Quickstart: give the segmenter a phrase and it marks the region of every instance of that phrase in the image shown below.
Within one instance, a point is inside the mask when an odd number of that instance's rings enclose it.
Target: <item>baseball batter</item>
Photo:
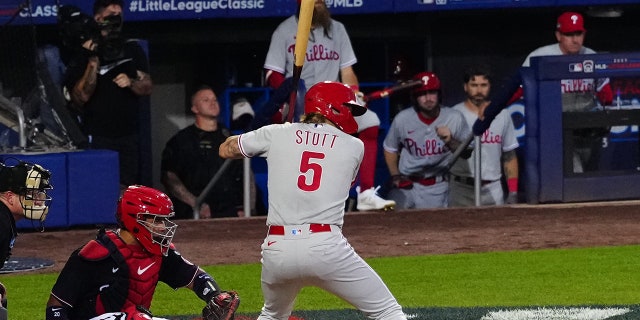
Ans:
[[[590,48],[583,46],[586,30],[584,26],[584,19],[581,14],[574,12],[565,12],[558,17],[555,34],[558,43],[541,47],[531,52],[524,61],[523,67],[530,67],[530,57],[543,56],[595,54],[596,52]],[[598,79],[561,79],[562,107],[563,112],[592,111],[597,108],[596,99],[602,105],[611,105],[613,98],[613,92],[610,86],[608,77]],[[602,143],[602,138],[609,131],[605,128],[588,128],[574,131],[573,171],[578,173],[597,168],[598,152]]]
[[[259,156],[266,157],[268,166],[269,209],[267,218],[268,234],[262,245],[262,271],[261,278],[263,295],[265,300],[259,320],[288,319],[292,311],[295,298],[304,286],[316,286],[334,294],[355,306],[371,319],[406,319],[401,307],[381,279],[352,248],[341,232],[344,219],[344,204],[357,174],[364,153],[362,142],[350,135],[357,131],[357,125],[352,115],[362,114],[366,109],[357,103],[355,93],[346,85],[335,82],[322,82],[311,87],[305,96],[305,114],[301,123],[271,124],[241,135],[228,138],[220,148],[220,156],[224,158],[237,158]]]
[[[324,0],[316,0],[313,13],[312,28],[310,32],[306,55],[301,74],[301,78],[307,88],[319,82],[326,81],[340,81],[349,85],[354,91],[359,92],[359,83],[352,66],[358,63],[346,29],[342,23],[332,19]],[[380,119],[373,111],[367,110],[363,115],[355,117],[358,127],[358,136],[365,145],[365,154],[360,171],[359,180],[357,210],[363,210],[380,209],[393,207],[396,203],[380,198],[376,193],[374,187],[374,180]],[[288,18],[279,25],[273,33],[264,65],[267,83],[274,88],[278,88],[285,79],[292,76],[294,63],[294,50],[298,25],[296,15]]]
[[[480,141],[481,170],[480,175],[481,180],[480,199],[480,205],[500,205],[505,203],[504,193],[501,178],[504,169],[509,192],[508,203],[517,203],[518,179],[518,164],[515,149],[519,146],[511,116],[505,108],[495,117],[490,126],[483,134]],[[454,109],[460,111],[466,120],[467,124],[471,127],[489,104],[488,97],[490,90],[490,84],[491,74],[489,69],[479,65],[465,71],[464,80],[464,89],[467,96],[466,100],[452,107]],[[470,158],[456,161],[450,171],[450,206],[475,206],[474,171],[474,164],[477,151],[475,149]]]
[[[383,145],[385,158],[389,171],[393,179],[393,188],[389,193],[388,198],[396,202],[397,206],[401,208],[425,208],[448,207],[449,184],[444,177],[452,154],[462,141],[471,134],[469,127],[460,112],[440,105],[440,80],[433,72],[423,72],[414,76],[414,80],[421,80],[423,84],[413,89],[412,94],[413,107],[405,109],[398,113],[392,123]]]

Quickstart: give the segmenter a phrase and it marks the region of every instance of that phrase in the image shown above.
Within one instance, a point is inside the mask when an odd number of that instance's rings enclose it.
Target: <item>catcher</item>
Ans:
[[[232,291],[222,291],[214,279],[203,270],[182,257],[174,248],[172,241],[177,225],[168,219],[174,215],[173,204],[167,195],[155,189],[143,186],[129,186],[122,195],[117,205],[116,213],[119,229],[106,231],[101,229],[96,238],[73,252],[65,265],[52,289],[46,308],[46,320],[71,319],[118,319],[125,320],[152,319],[149,309],[158,280],[164,282],[174,289],[186,287],[194,291],[197,296],[207,303],[202,314],[204,320],[229,320],[233,318],[240,301],[236,293]]]

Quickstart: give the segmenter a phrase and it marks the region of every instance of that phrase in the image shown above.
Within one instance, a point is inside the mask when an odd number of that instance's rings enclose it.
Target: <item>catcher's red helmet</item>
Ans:
[[[356,133],[358,128],[357,124],[353,117],[361,115],[365,113],[367,109],[358,101],[355,93],[348,85],[337,82],[325,81],[313,85],[307,92],[305,96],[305,114],[316,113],[323,115],[340,129],[346,133],[351,134]]]
[[[132,233],[134,236],[147,251],[155,255],[167,255],[176,229],[177,225],[167,219],[175,215],[172,202],[167,195],[153,188],[136,185],[128,187],[124,192],[117,205],[116,218],[121,227]]]
[[[413,78],[413,80],[417,80],[422,81],[422,85],[414,88],[412,91],[413,94],[418,94],[423,93],[427,91],[439,91],[441,87],[440,81],[436,74],[432,72],[422,72],[417,74]]]

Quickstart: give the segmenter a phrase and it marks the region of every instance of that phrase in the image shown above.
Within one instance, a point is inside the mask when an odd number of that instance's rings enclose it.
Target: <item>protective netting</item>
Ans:
[[[61,81],[64,67],[61,62],[58,48],[51,45],[38,45],[37,28],[32,24],[16,24],[14,19],[4,19],[0,27],[0,147],[3,152],[30,151],[53,151],[57,149],[75,149],[84,139],[75,121],[66,108],[66,102],[62,94]]]

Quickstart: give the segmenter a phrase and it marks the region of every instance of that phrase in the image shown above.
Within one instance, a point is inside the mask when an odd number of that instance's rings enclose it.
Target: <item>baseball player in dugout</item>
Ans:
[[[38,230],[44,230],[44,222],[47,216],[51,199],[47,192],[53,188],[49,181],[51,176],[50,172],[39,165],[25,162],[19,161],[14,166],[7,163],[0,163],[0,268],[2,268],[9,257],[18,235],[15,221],[26,219],[39,223]],[[7,309],[7,290],[0,282],[0,319],[6,320]]]
[[[353,90],[346,85],[336,82],[321,82],[311,87],[305,95],[304,113],[301,122],[269,125],[228,139],[220,146],[220,156],[224,158],[236,158],[260,156],[266,157],[269,177],[279,177],[268,181],[269,203],[267,218],[268,231],[262,245],[262,268],[261,279],[264,304],[258,320],[288,320],[297,295],[304,286],[317,286],[345,300],[361,311],[370,319],[407,319],[401,307],[381,279],[353,249],[341,232],[345,210],[344,204],[348,197],[350,188],[355,181],[364,152],[363,142],[351,135],[359,129],[353,116],[363,114],[367,109],[358,100]]]
[[[452,159],[452,154],[471,133],[469,126],[459,111],[441,106],[441,84],[439,78],[433,72],[420,72],[412,78],[422,81],[422,85],[411,89],[412,108],[407,108],[399,112],[395,117],[383,144],[385,160],[392,179],[392,188],[389,192],[388,198],[395,201],[398,207],[403,209],[418,208],[435,208],[448,206],[449,183],[446,178],[449,163]],[[465,152],[464,157],[470,157],[471,150]]]
[[[301,74],[303,86],[309,87],[321,81],[339,81],[348,85],[361,97],[358,79],[353,68],[357,60],[348,35],[346,29],[343,24],[333,19],[324,0],[315,0],[307,51]],[[359,174],[359,184],[356,188],[357,194],[357,201],[356,208],[361,211],[394,208],[395,202],[381,198],[376,191],[380,188],[375,186],[375,173],[378,143],[378,135],[380,120],[375,112],[368,110],[363,115],[355,117],[358,126],[357,137],[364,143],[365,151],[364,157]],[[266,83],[273,88],[278,88],[293,74],[295,38],[297,31],[297,14],[282,22],[273,33],[264,65],[266,73]],[[301,1],[297,0],[299,12]]]
[[[608,77],[598,79],[569,79],[561,80],[562,106],[564,112],[595,111],[599,106],[612,105],[613,92],[610,86]],[[543,56],[594,54],[595,51],[583,45],[586,33],[583,16],[579,13],[573,12],[565,12],[558,16],[555,33],[557,43],[541,47],[530,53],[523,63],[523,67],[530,67],[530,57]],[[609,128],[586,128],[573,130],[573,172],[578,173],[597,170],[599,158],[599,152],[603,143],[603,139],[609,132]]]
[[[116,216],[119,228],[114,230],[100,230],[96,238],[73,252],[57,278],[47,303],[46,312],[46,320],[70,319],[131,320],[151,319],[152,315],[149,310],[158,281],[162,281],[174,289],[185,287],[193,291],[206,305],[202,311],[202,319],[207,320],[229,320],[233,318],[240,301],[237,293],[230,291],[222,291],[214,279],[203,270],[180,255],[172,243],[177,225],[168,219],[174,215],[172,202],[167,195],[155,189],[143,186],[135,185],[127,188],[117,203]]]
[[[488,128],[480,137],[480,185],[480,205],[501,205],[505,203],[516,203],[518,199],[518,162],[515,149],[519,146],[511,116],[506,108],[497,115]],[[462,113],[469,127],[472,127],[476,120],[483,117],[484,110],[491,103],[488,99],[491,88],[492,75],[488,65],[478,65],[466,69],[463,78],[463,87],[467,97],[464,101],[452,107]],[[450,206],[475,206],[475,177],[474,162],[478,151],[476,146],[470,157],[466,159],[459,159],[453,165],[450,171]],[[506,199],[503,187],[503,171],[508,191]]]

